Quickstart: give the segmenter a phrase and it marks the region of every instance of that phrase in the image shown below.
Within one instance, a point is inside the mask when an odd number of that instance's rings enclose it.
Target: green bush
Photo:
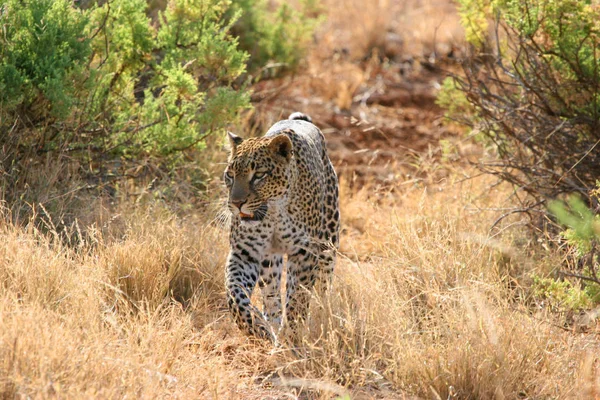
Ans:
[[[171,0],[158,4],[159,9],[148,10],[145,0],[125,0],[89,4],[85,9],[74,6],[74,2],[66,0],[42,0],[36,1],[0,0],[0,24],[4,30],[0,38],[0,133],[12,133],[0,138],[4,144],[17,142],[26,149],[35,148],[43,152],[59,149],[69,151],[81,150],[105,156],[132,157],[143,154],[177,160],[183,150],[202,150],[207,138],[235,120],[239,111],[250,106],[245,74],[251,55],[254,68],[272,60],[293,67],[300,58],[311,34],[314,20],[284,4],[271,11],[266,1],[194,0]]]
[[[567,227],[563,234],[568,243],[576,248],[578,255],[582,256],[592,250],[593,242],[600,238],[600,216],[593,213],[578,196],[570,196],[566,202],[558,201],[553,201],[549,203],[549,208],[552,213],[559,222]],[[592,193],[597,199],[598,193],[598,188]],[[596,183],[600,186],[600,182]]]
[[[598,63],[600,40],[600,9],[590,1],[572,0],[459,0],[461,17],[471,44],[469,56],[464,60],[462,76],[456,76],[453,85],[447,84],[443,93],[445,103],[452,105],[454,99],[466,98],[470,107],[449,108],[450,117],[465,123],[484,136],[495,146],[499,159],[480,164],[483,170],[499,176],[536,198],[539,205],[564,193],[577,192],[591,203],[590,193],[600,172],[600,152],[597,146],[600,139],[600,69]]]
[[[556,200],[549,203],[549,210],[558,223],[566,227],[561,236],[567,249],[571,251],[577,267],[560,273],[565,277],[579,279],[580,285],[576,286],[572,285],[567,281],[557,281],[553,279],[542,279],[535,282],[539,293],[545,292],[548,298],[574,309],[584,307],[600,303],[600,279],[597,273],[600,265],[597,253],[600,236],[600,216],[591,211],[579,196],[574,195],[567,198],[565,202]],[[600,180],[596,188],[590,194],[597,200],[600,195]]]
[[[185,149],[202,148],[206,137],[234,120],[238,111],[249,106],[249,97],[244,87],[234,88],[235,81],[244,73],[247,54],[237,48],[237,39],[228,33],[232,23],[226,23],[224,17],[230,2],[222,0],[173,0],[168,3],[166,10],[159,12],[159,26],[155,29],[146,15],[145,0],[129,0],[93,9],[94,18],[98,25],[106,20],[102,35],[95,36],[94,47],[98,56],[95,61],[99,66],[97,91],[94,95],[92,114],[108,114],[112,116],[114,133],[111,137],[112,148],[134,153],[141,151],[163,155],[172,154]]]
[[[5,132],[37,131],[32,140],[37,143],[40,137],[53,138],[43,143],[43,152],[57,147],[69,149],[84,148],[132,156],[141,152],[165,156],[179,150],[202,146],[206,137],[234,120],[238,110],[249,106],[249,97],[246,89],[235,82],[244,72],[248,55],[238,48],[237,39],[229,33],[233,20],[224,18],[231,6],[227,0],[171,0],[159,15],[159,25],[153,25],[146,13],[146,2],[142,0],[126,0],[110,2],[84,10],[76,8],[67,0],[45,0],[29,2],[10,0],[1,2],[0,24],[7,29],[0,37],[0,105],[1,130]]]
[[[85,78],[85,68],[91,54],[90,42],[85,32],[88,22],[87,16],[71,6],[71,2],[66,0],[40,0],[25,3],[19,0],[2,0],[0,4],[0,25],[3,29],[0,37],[0,117],[3,124],[6,117],[19,108],[24,112],[34,107],[38,115],[30,113],[33,118],[47,117],[65,118],[74,104]]]
[[[564,312],[573,311],[575,312],[591,308],[590,307],[593,303],[592,299],[586,291],[566,280],[549,278],[544,278],[537,276],[533,276],[533,295],[537,298],[546,302],[551,309],[556,312]]]
[[[301,10],[296,10],[285,2],[279,2],[273,7],[273,3],[266,0],[239,0],[233,3],[232,11],[234,15],[240,15],[233,28],[240,38],[240,46],[251,55],[251,69],[267,66],[276,71],[294,69],[303,57],[319,19],[313,16],[319,13],[315,0],[300,0]]]

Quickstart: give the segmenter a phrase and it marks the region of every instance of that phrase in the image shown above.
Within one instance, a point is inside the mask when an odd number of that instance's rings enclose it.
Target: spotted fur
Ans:
[[[224,178],[229,190],[229,208],[231,212],[230,249],[226,265],[226,286],[228,306],[239,328],[249,334],[273,340],[282,323],[282,301],[280,293],[282,271],[284,267],[284,255],[287,255],[287,270],[285,320],[292,330],[306,317],[310,298],[310,291],[316,282],[322,280],[329,283],[335,263],[335,251],[339,244],[338,180],[327,153],[323,134],[304,114],[294,113],[289,118],[273,125],[264,137],[244,139],[229,133],[232,148]],[[263,294],[263,313],[251,303],[250,299],[257,282]]]

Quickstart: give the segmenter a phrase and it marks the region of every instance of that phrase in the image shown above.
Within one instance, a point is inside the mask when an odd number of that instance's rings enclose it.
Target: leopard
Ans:
[[[223,178],[228,190],[228,209],[230,213],[229,251],[225,267],[225,286],[228,309],[239,329],[250,336],[276,341],[284,325],[293,335],[300,323],[306,320],[312,291],[316,286],[330,288],[339,245],[340,221],[338,178],[328,154],[324,135],[308,115],[296,111],[287,118],[276,123],[261,137],[243,138],[231,132],[227,132],[230,144],[230,152]],[[262,293],[262,311],[250,301],[257,285]],[[284,268],[286,277],[284,296],[281,291]],[[285,315],[282,308],[282,297],[285,297]]]

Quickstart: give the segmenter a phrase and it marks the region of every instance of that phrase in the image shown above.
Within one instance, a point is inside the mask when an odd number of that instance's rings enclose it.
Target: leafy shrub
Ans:
[[[42,0],[24,3],[18,0],[2,0],[0,4],[0,23],[2,30],[0,37],[0,112],[5,115],[13,111],[18,107],[25,110],[35,107],[39,116],[64,117],[69,114],[79,84],[83,84],[84,70],[91,53],[90,41],[84,33],[88,22],[87,16],[71,6],[71,2],[66,0]]]
[[[112,147],[130,152],[142,151],[165,155],[196,147],[202,149],[206,137],[232,121],[239,110],[249,105],[249,96],[243,88],[234,88],[234,82],[244,73],[247,55],[237,48],[237,39],[228,33],[231,25],[225,22],[224,15],[230,3],[223,0],[171,0],[164,11],[159,13],[159,26],[155,30],[145,12],[145,0],[129,0],[93,9],[96,21],[106,20],[104,35],[98,35],[94,41],[96,52],[102,55],[96,62],[101,64],[97,96],[94,103],[94,113],[109,113],[114,119],[115,132],[111,137]]]
[[[566,203],[559,201],[552,201],[549,205],[549,209],[559,222],[568,227],[563,234],[566,240],[576,249],[579,257],[591,251],[595,241],[600,237],[600,216],[593,213],[578,196],[572,196],[568,198]],[[598,188],[591,193],[596,199],[598,196]]]
[[[40,136],[54,139],[42,144],[44,152],[58,146],[69,149],[88,148],[133,155],[143,152],[159,155],[171,154],[178,150],[202,146],[204,138],[232,121],[239,110],[249,105],[249,97],[244,87],[234,83],[244,72],[248,55],[238,48],[237,40],[229,32],[235,17],[228,23],[224,17],[231,4],[225,0],[171,0],[159,15],[159,23],[156,27],[146,15],[146,2],[142,0],[127,0],[106,3],[83,10],[76,8],[68,0],[29,2],[10,0],[2,3],[0,22],[8,31],[0,39],[0,111],[3,131],[10,129],[17,134],[32,127]]]
[[[570,281],[550,278],[543,278],[538,276],[534,276],[533,291],[534,296],[547,302],[549,306],[552,310],[557,312],[580,311],[589,308],[592,303],[592,300],[585,290],[581,290],[578,286],[572,284]]]
[[[240,47],[251,55],[251,68],[264,66],[277,67],[276,72],[282,69],[294,69],[303,56],[319,19],[312,16],[318,13],[318,8],[314,0],[301,0],[301,11],[293,9],[287,2],[278,2],[274,8],[271,1],[263,0],[239,0],[234,3],[232,9],[240,17],[234,26],[234,30],[240,38]]]
[[[576,262],[575,270],[561,271],[563,277],[577,278],[582,285],[574,286],[569,281],[546,278],[535,280],[536,294],[541,294],[548,298],[555,308],[565,307],[574,310],[585,308],[600,302],[600,279],[598,275],[598,269],[600,265],[597,253],[598,242],[600,238],[600,216],[591,211],[579,196],[569,196],[565,202],[556,200],[549,203],[549,210],[558,222],[567,228],[561,233],[567,248],[571,250]],[[598,182],[597,187],[590,194],[597,200],[600,193],[600,182]],[[583,285],[583,290],[578,287]]]
[[[460,0],[460,10],[472,53],[463,63],[463,77],[455,77],[454,87],[446,86],[444,97],[465,96],[470,104],[469,114],[454,113],[453,118],[461,121],[487,137],[495,146],[500,159],[481,163],[480,167],[485,171],[499,176],[536,198],[538,205],[563,193],[577,192],[592,204],[590,193],[600,172],[600,152],[597,147],[600,140],[600,72],[597,55],[600,43],[600,28],[597,23],[600,16],[600,9],[589,1],[573,0]]]
[[[142,154],[177,159],[181,151],[203,148],[207,137],[233,121],[240,110],[249,107],[249,95],[243,77],[251,55],[253,66],[260,67],[269,60],[292,66],[298,63],[312,30],[314,20],[284,4],[273,10],[263,0],[236,2],[225,0],[171,0],[162,3],[148,17],[147,2],[143,0],[92,3],[82,10],[66,0],[43,0],[32,2],[0,0],[0,25],[6,28],[0,38],[0,132],[8,133],[27,149],[33,147],[44,152],[56,149],[71,151],[83,149],[101,154],[133,157]],[[11,141],[5,136],[4,143]]]
[[[460,89],[456,80],[451,77],[448,77],[443,80],[441,88],[436,100],[436,104],[445,109],[445,117],[451,119],[459,115],[467,114],[472,116],[473,112],[473,108],[469,102],[467,96]]]

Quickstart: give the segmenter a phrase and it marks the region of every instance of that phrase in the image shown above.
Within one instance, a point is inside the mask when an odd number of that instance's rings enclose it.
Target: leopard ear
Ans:
[[[282,135],[275,136],[270,142],[268,146],[274,154],[284,158],[286,161],[290,161],[293,154],[293,150],[292,143],[289,137],[284,134],[280,134]]]
[[[235,134],[231,132],[227,131],[227,135],[229,140],[232,152],[236,149],[238,145],[240,145],[243,141],[243,139]]]

